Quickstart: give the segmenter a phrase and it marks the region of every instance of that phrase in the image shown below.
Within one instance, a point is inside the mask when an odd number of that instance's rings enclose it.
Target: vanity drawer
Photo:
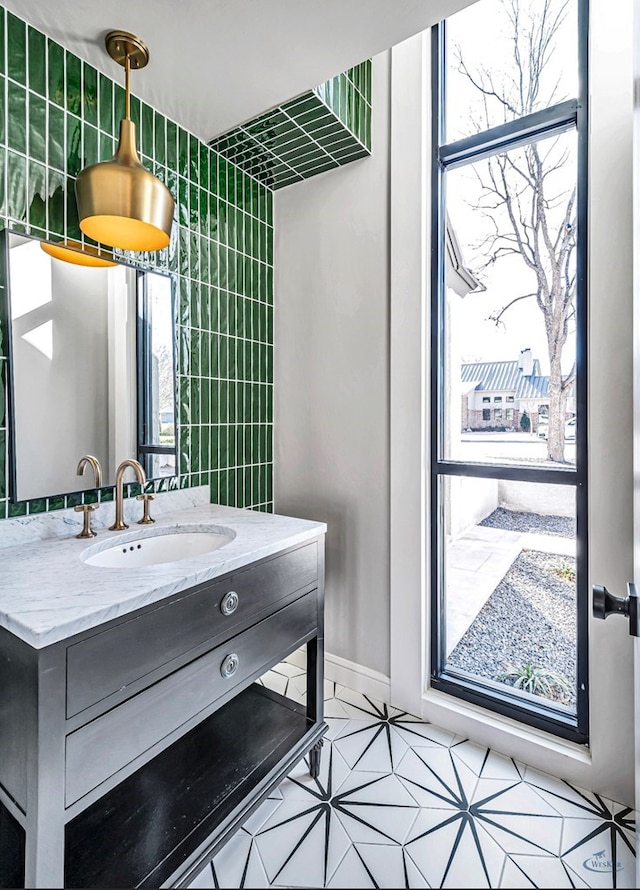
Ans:
[[[317,627],[317,591],[303,596],[135,696],[67,736],[65,755],[65,793],[66,807],[70,805],[202,711],[250,678],[262,673],[313,634]],[[250,731],[250,727],[238,727],[239,732]]]
[[[177,600],[147,612],[70,646],[67,650],[67,717],[71,717],[201,644],[232,636],[243,622],[268,614],[286,597],[315,585],[318,575],[317,542],[302,547],[226,577],[196,587]]]

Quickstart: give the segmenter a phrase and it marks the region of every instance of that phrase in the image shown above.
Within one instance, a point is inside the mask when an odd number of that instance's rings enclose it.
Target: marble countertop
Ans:
[[[97,537],[89,540],[73,536],[0,548],[0,625],[35,648],[41,648],[163,599],[175,593],[219,576],[312,538],[326,531],[325,523],[216,505],[206,505],[164,514],[147,530],[135,525],[123,532],[101,531]],[[211,530],[217,526],[235,533],[233,540],[214,552],[173,562],[137,568],[107,568],[88,565],[82,561],[82,554],[89,549],[94,552],[131,539],[156,534],[163,529],[190,526],[193,531]]]

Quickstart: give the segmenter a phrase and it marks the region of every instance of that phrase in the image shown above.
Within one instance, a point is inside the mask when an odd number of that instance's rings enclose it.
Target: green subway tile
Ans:
[[[118,83],[114,84],[113,101],[113,131],[115,136],[117,137],[119,133],[119,124],[125,115],[125,90]],[[139,146],[139,139],[140,137],[138,132],[138,148]]]
[[[139,151],[148,157],[153,157],[154,149],[154,113],[152,108],[145,103],[141,103],[141,122],[140,131],[138,136],[139,144]]]
[[[192,232],[199,232],[200,210],[198,188],[197,184],[192,181],[189,185],[189,224]]]
[[[5,144],[6,139],[5,126],[5,114],[7,103],[6,93],[7,87],[6,77],[0,75],[0,144]]]
[[[45,164],[46,160],[46,109],[45,100],[32,92],[29,97],[29,156]]]
[[[11,13],[7,11],[7,22],[8,32],[7,36],[8,54],[8,76],[26,87],[27,79],[27,41],[26,26],[24,22]]]
[[[99,76],[99,122],[101,130],[113,137],[113,89],[114,85],[112,81],[100,72]]]
[[[22,87],[9,81],[8,86],[8,147],[25,154],[27,149],[27,115],[26,90]]]
[[[228,398],[227,401],[227,407],[229,414],[229,423],[236,423],[236,400],[235,385],[231,382],[227,387]],[[229,357],[231,354],[231,344],[229,344]]]
[[[112,137],[100,131],[99,136],[99,157],[100,161],[109,160],[114,155],[116,148],[115,143]]]
[[[199,161],[198,159],[199,167],[198,180],[200,187],[207,190],[209,189],[210,169],[210,159],[211,149],[205,144],[199,141]]]
[[[191,423],[191,397],[190,380],[186,377],[181,377],[179,380],[179,416],[181,425],[187,425]]]
[[[43,97],[46,95],[46,40],[45,35],[31,27],[28,27],[28,80],[29,88],[38,93]]]
[[[164,165],[166,162],[166,119],[157,112],[154,112],[154,155],[156,162]]]
[[[65,233],[68,238],[74,240],[81,240],[82,234],[79,225],[79,221],[77,204],[73,182],[68,182],[66,193],[66,208]]]
[[[202,424],[209,424],[211,417],[211,381],[207,379],[202,381],[201,392],[201,398],[200,419]],[[210,344],[210,340],[206,341]]]
[[[192,326],[196,328],[201,328],[201,302],[199,286],[194,282],[192,281],[190,293],[190,318]]]
[[[64,51],[61,46],[53,41],[47,40],[48,52],[48,96],[49,100],[60,106],[64,106],[65,100],[65,82],[64,59]]]
[[[209,280],[212,285],[218,287],[220,286],[220,276],[219,272],[220,268],[220,247],[218,243],[212,240],[210,248]]]
[[[97,129],[89,125],[85,125],[84,129],[83,144],[83,155],[84,159],[82,167],[87,166],[99,162],[98,133]]]
[[[221,199],[226,200],[228,191],[227,190],[227,177],[229,166],[227,162],[223,157],[219,157],[218,162],[218,172],[217,176],[218,182],[218,194]]]
[[[74,114],[79,115],[81,111],[82,98],[81,85],[81,62],[79,58],[68,52],[65,54],[66,64],[66,74],[65,78],[66,98],[66,110]]]
[[[200,279],[200,263],[199,240],[197,232],[191,231],[190,234],[190,258],[189,275],[195,279]]]
[[[237,473],[235,469],[230,469],[228,472],[228,506],[237,506],[236,489],[236,477]]]
[[[7,166],[7,209],[9,218],[15,221],[26,222],[27,197],[27,167],[25,158],[9,150]]]
[[[227,385],[223,383],[221,377],[221,382],[218,388],[218,411],[221,424],[222,423],[228,423],[228,417],[229,390]]]
[[[178,177],[177,204],[177,212],[180,225],[185,226],[189,226],[189,188],[188,181],[182,177]]]
[[[189,135],[183,128],[178,128],[178,171],[181,176],[188,178],[189,172]]]
[[[177,141],[178,137],[177,130],[177,125],[172,120],[167,120],[166,125],[166,163],[169,168],[177,172],[178,164],[178,145]]]
[[[191,321],[191,292],[189,280],[181,277],[178,284],[179,300],[179,305],[178,312],[180,324],[185,325],[190,325]],[[183,330],[183,333],[189,334]]]
[[[35,499],[28,502],[28,512],[31,516],[31,514],[37,514],[41,513],[46,512],[46,498],[38,498],[40,499]]]
[[[48,202],[48,224],[49,234],[54,234],[64,238],[65,230],[65,179],[63,174],[49,169]]]
[[[195,183],[199,183],[200,157],[199,148],[200,144],[198,139],[193,135],[189,133],[189,168],[188,175],[190,180]]]
[[[200,459],[200,427],[194,426],[191,431],[191,435],[190,470],[192,472],[199,472],[201,468]]]
[[[81,151],[82,127],[81,120],[77,117],[71,114],[66,114],[66,171],[68,175],[76,177],[82,168]]]
[[[5,53],[5,9],[0,6],[0,72],[4,75],[6,74]]]
[[[191,374],[200,374],[200,332],[192,328],[191,334],[190,351]]]
[[[184,227],[179,227],[179,270],[182,275],[188,277],[189,275],[189,243],[188,230]]]
[[[46,238],[47,220],[47,174],[45,166],[34,161],[29,161],[28,202],[28,223],[34,233]]]
[[[137,145],[138,150],[140,151],[141,116],[141,100],[135,96],[130,96],[130,116],[136,127]]]
[[[217,239],[220,244],[226,245],[227,241],[228,227],[228,205],[223,201],[218,201],[217,204],[216,214],[217,232]]]
[[[83,83],[83,95],[82,112],[85,120],[94,126],[98,126],[98,75],[96,69],[84,62],[82,67]]]

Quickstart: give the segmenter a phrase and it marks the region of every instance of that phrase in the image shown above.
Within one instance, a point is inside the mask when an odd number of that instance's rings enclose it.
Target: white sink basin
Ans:
[[[231,542],[235,537],[235,532],[219,527],[207,529],[182,528],[162,529],[144,534],[129,533],[120,537],[107,548],[100,544],[92,546],[81,554],[82,561],[89,565],[108,568],[135,568],[170,563],[196,557],[216,550]]]

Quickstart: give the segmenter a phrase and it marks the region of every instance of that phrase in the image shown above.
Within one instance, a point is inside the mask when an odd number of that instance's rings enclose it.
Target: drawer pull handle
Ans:
[[[233,676],[237,671],[239,664],[239,659],[237,654],[233,653],[226,656],[221,665],[220,672],[223,678],[227,679]]]
[[[234,591],[229,591],[223,598],[220,605],[221,612],[226,616],[228,616],[234,613],[238,607],[239,603],[239,595]]]

